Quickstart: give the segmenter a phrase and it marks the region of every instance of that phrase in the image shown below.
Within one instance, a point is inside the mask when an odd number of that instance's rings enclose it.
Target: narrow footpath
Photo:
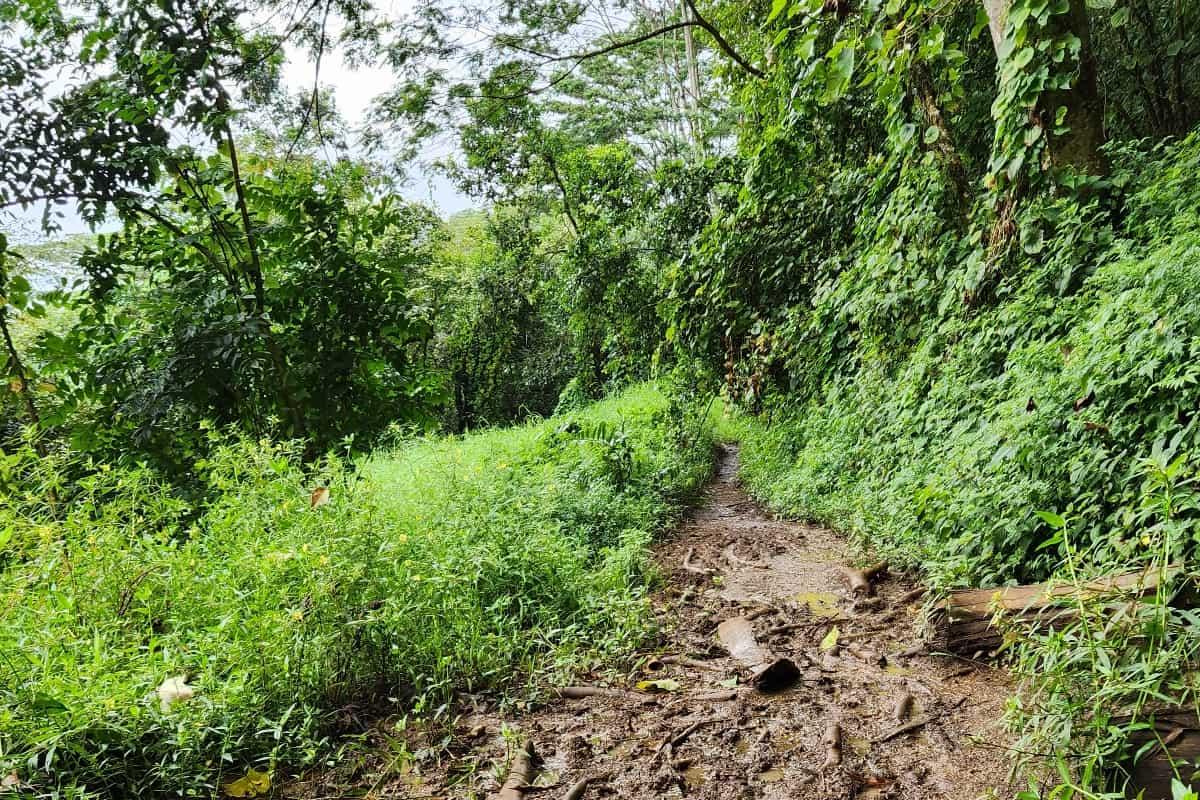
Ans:
[[[1011,688],[1004,672],[957,658],[929,654],[918,633],[921,602],[911,580],[881,571],[866,585],[851,586],[871,573],[846,574],[855,557],[845,542],[827,529],[777,520],[756,505],[736,484],[737,453],[725,450],[705,501],[655,553],[667,587],[653,598],[663,635],[622,686],[584,675],[564,697],[524,716],[499,716],[491,709],[463,719],[455,758],[416,767],[375,786],[370,796],[416,798],[630,798],[821,800],[908,798],[960,800],[1012,796],[1001,716]],[[658,681],[659,693],[636,692],[641,681]],[[527,741],[535,754],[529,765],[519,751]],[[513,793],[521,782],[513,773],[527,773],[529,788]],[[773,693],[750,685],[757,673]]]

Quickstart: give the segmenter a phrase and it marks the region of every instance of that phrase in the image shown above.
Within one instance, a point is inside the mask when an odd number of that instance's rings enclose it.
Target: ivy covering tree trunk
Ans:
[[[1053,58],[1045,65],[1052,73],[1051,80],[1057,79],[1067,86],[1046,90],[1038,100],[1035,124],[1045,130],[1049,159],[1056,168],[1071,168],[1083,174],[1104,175],[1108,173],[1108,163],[1101,148],[1105,142],[1104,109],[1097,82],[1097,65],[1091,38],[1089,14],[1085,0],[1016,0],[1020,14],[1017,23],[1010,26],[1010,11],[1015,4],[1010,0],[982,0],[997,58],[1002,62],[1017,52],[1014,44],[1032,34],[1033,20],[1044,15],[1050,21],[1035,33],[1049,43]]]

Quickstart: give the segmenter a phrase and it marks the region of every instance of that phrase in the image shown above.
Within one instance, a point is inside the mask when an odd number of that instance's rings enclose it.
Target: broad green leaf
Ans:
[[[52,713],[59,713],[68,711],[68,707],[61,701],[45,693],[37,693],[30,705],[35,710]]]
[[[1052,512],[1039,510],[1034,513],[1051,527],[1055,529],[1059,529],[1064,527],[1066,523],[1064,517]]]
[[[250,798],[265,795],[270,791],[271,785],[270,774],[250,768],[243,777],[222,786],[224,792],[228,797],[243,798]]]

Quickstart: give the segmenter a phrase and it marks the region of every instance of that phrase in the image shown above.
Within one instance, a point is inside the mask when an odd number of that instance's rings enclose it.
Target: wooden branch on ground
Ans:
[[[1172,800],[1172,780],[1178,768],[1186,775],[1191,773],[1185,767],[1200,760],[1200,720],[1194,710],[1172,709],[1155,713],[1139,715],[1138,722],[1148,723],[1148,727],[1131,732],[1129,736],[1130,756],[1146,749],[1136,763],[1128,764],[1129,778],[1125,791],[1127,798],[1142,797],[1146,800]],[[1124,725],[1134,721],[1131,717],[1113,718],[1112,724]]]
[[[497,797],[497,800],[522,800],[532,778],[534,754],[532,740],[526,740],[520,751],[515,755],[507,778]]]
[[[873,593],[872,580],[887,570],[887,564],[882,562],[861,570],[849,568],[843,568],[842,573],[851,590],[852,594],[865,596]]]
[[[739,616],[722,621],[717,628],[718,637],[733,658],[741,662],[750,670],[750,683],[760,690],[769,692],[782,690],[794,684],[800,677],[800,670],[791,659],[777,657],[758,644],[751,622],[744,617]]]
[[[705,567],[698,566],[692,562],[695,552],[695,548],[691,547],[686,553],[682,563],[683,569],[688,572],[701,575],[707,576],[715,573],[715,570]]]

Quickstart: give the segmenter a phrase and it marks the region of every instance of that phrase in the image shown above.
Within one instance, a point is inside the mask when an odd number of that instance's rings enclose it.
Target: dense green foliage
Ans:
[[[214,500],[200,508],[183,503],[149,470],[100,470],[60,518],[29,514],[18,501],[0,500],[4,571],[0,583],[0,760],[46,792],[57,786],[121,796],[172,789],[203,796],[248,768],[300,767],[318,761],[329,737],[353,727],[353,718],[413,709],[430,713],[458,691],[520,690],[554,675],[580,658],[623,652],[649,630],[644,596],[647,542],[709,474],[711,445],[704,428],[686,427],[679,407],[648,384],[582,412],[537,424],[459,438],[411,442],[373,456],[356,468],[332,458],[302,470],[292,447],[212,433],[212,456],[198,466]],[[155,690],[172,676],[184,676],[196,697],[165,708]],[[327,487],[329,501],[312,507],[314,485]]]
[[[223,745],[242,762],[311,764],[348,686],[424,709],[460,686],[492,686],[500,672],[609,629],[604,650],[635,636],[639,553],[703,470],[705,444],[688,453],[676,408],[658,396],[617,401],[649,410],[631,426],[560,421],[438,444],[405,444],[435,426],[450,434],[577,409],[632,382],[672,373],[690,400],[720,392],[739,409],[748,485],[779,510],[833,523],[897,563],[924,570],[936,588],[1086,576],[1143,565],[1158,569],[1193,556],[1199,321],[1191,293],[1200,287],[1200,5],[1193,0],[887,0],[422,1],[400,15],[358,0],[296,5],[285,0],[0,0],[0,207],[72,202],[83,219],[120,223],[77,258],[85,279],[54,294],[37,292],[28,261],[0,241],[0,329],[6,390],[0,397],[0,485],[5,492],[3,583],[14,598],[6,634],[32,654],[11,695],[39,713],[4,720],[5,752],[34,753],[57,785],[103,782],[110,756],[138,765],[113,780],[123,789],[185,785]],[[1115,790],[1128,725],[1109,725],[1112,715],[1193,700],[1196,619],[1167,603],[1195,574],[1185,568],[1148,602],[1097,629],[1103,608],[1081,608],[1079,624],[1023,637],[1011,662],[1030,680],[1012,708],[1030,750],[1062,754],[1056,798]],[[352,63],[388,64],[396,78],[353,143],[326,86],[290,97],[279,84],[288,46],[319,62],[337,44]],[[484,208],[447,221],[400,197],[400,178],[424,152],[449,152],[436,168]],[[202,678],[200,695],[177,715],[156,715],[143,696],[174,669]],[[416,627],[387,597],[460,616],[469,630]],[[307,510],[299,486],[331,481],[335,503]],[[257,727],[287,729],[275,754],[246,738]],[[141,709],[134,719],[104,717],[104,700]],[[246,586],[246,617],[221,586]],[[326,556],[341,572],[295,571]],[[93,643],[63,656],[56,639]]]
[[[1028,256],[1010,301],[980,314],[928,328],[902,360],[887,351],[865,352],[855,376],[829,382],[806,403],[775,403],[771,416],[748,423],[743,472],[758,493],[793,513],[833,522],[904,563],[923,565],[941,586],[976,585],[1045,578],[1060,565],[1067,552],[1035,510],[1069,513],[1075,543],[1093,567],[1135,563],[1154,554],[1138,541],[1146,525],[1138,511],[1148,463],[1162,468],[1195,448],[1196,352],[1200,323],[1192,297],[1199,275],[1200,195],[1178,185],[1179,176],[1200,165],[1200,139],[1194,138],[1152,158],[1129,153],[1126,160],[1148,178],[1128,202],[1129,215],[1119,229],[1089,206],[1068,202],[1048,203],[1043,212],[1050,220],[1042,257]],[[1086,276],[1068,297],[1055,297],[1051,291],[1078,271]],[[1177,556],[1188,554],[1193,544],[1189,536],[1172,547]]]
[[[1156,571],[1195,559],[1200,504],[1194,492],[1200,320],[1193,297],[1200,280],[1200,192],[1183,177],[1200,167],[1200,138],[1194,136],[1177,146],[1149,154],[1122,153],[1129,172],[1115,176],[1132,190],[1119,226],[1093,202],[1048,201],[1037,210],[1046,238],[1036,252],[1023,256],[1008,301],[984,312],[928,327],[902,359],[887,350],[864,351],[855,375],[832,379],[802,403],[780,397],[767,417],[744,420],[743,475],[755,493],[789,514],[832,522],[873,550],[928,574],[937,587],[974,586],[1058,578],[1068,580],[1143,567]],[[1089,743],[1081,752],[1097,784],[1110,766],[1123,762],[1125,727],[1110,727],[1113,718],[1170,701],[1190,708],[1197,702],[1192,672],[1200,639],[1200,617],[1165,606],[1181,583],[1176,575],[1166,589],[1114,621],[1103,606],[1084,610],[1085,623],[1031,639],[1017,638],[1018,665],[1029,681],[1013,712],[1026,722],[1026,752],[1068,752],[1072,741]]]

